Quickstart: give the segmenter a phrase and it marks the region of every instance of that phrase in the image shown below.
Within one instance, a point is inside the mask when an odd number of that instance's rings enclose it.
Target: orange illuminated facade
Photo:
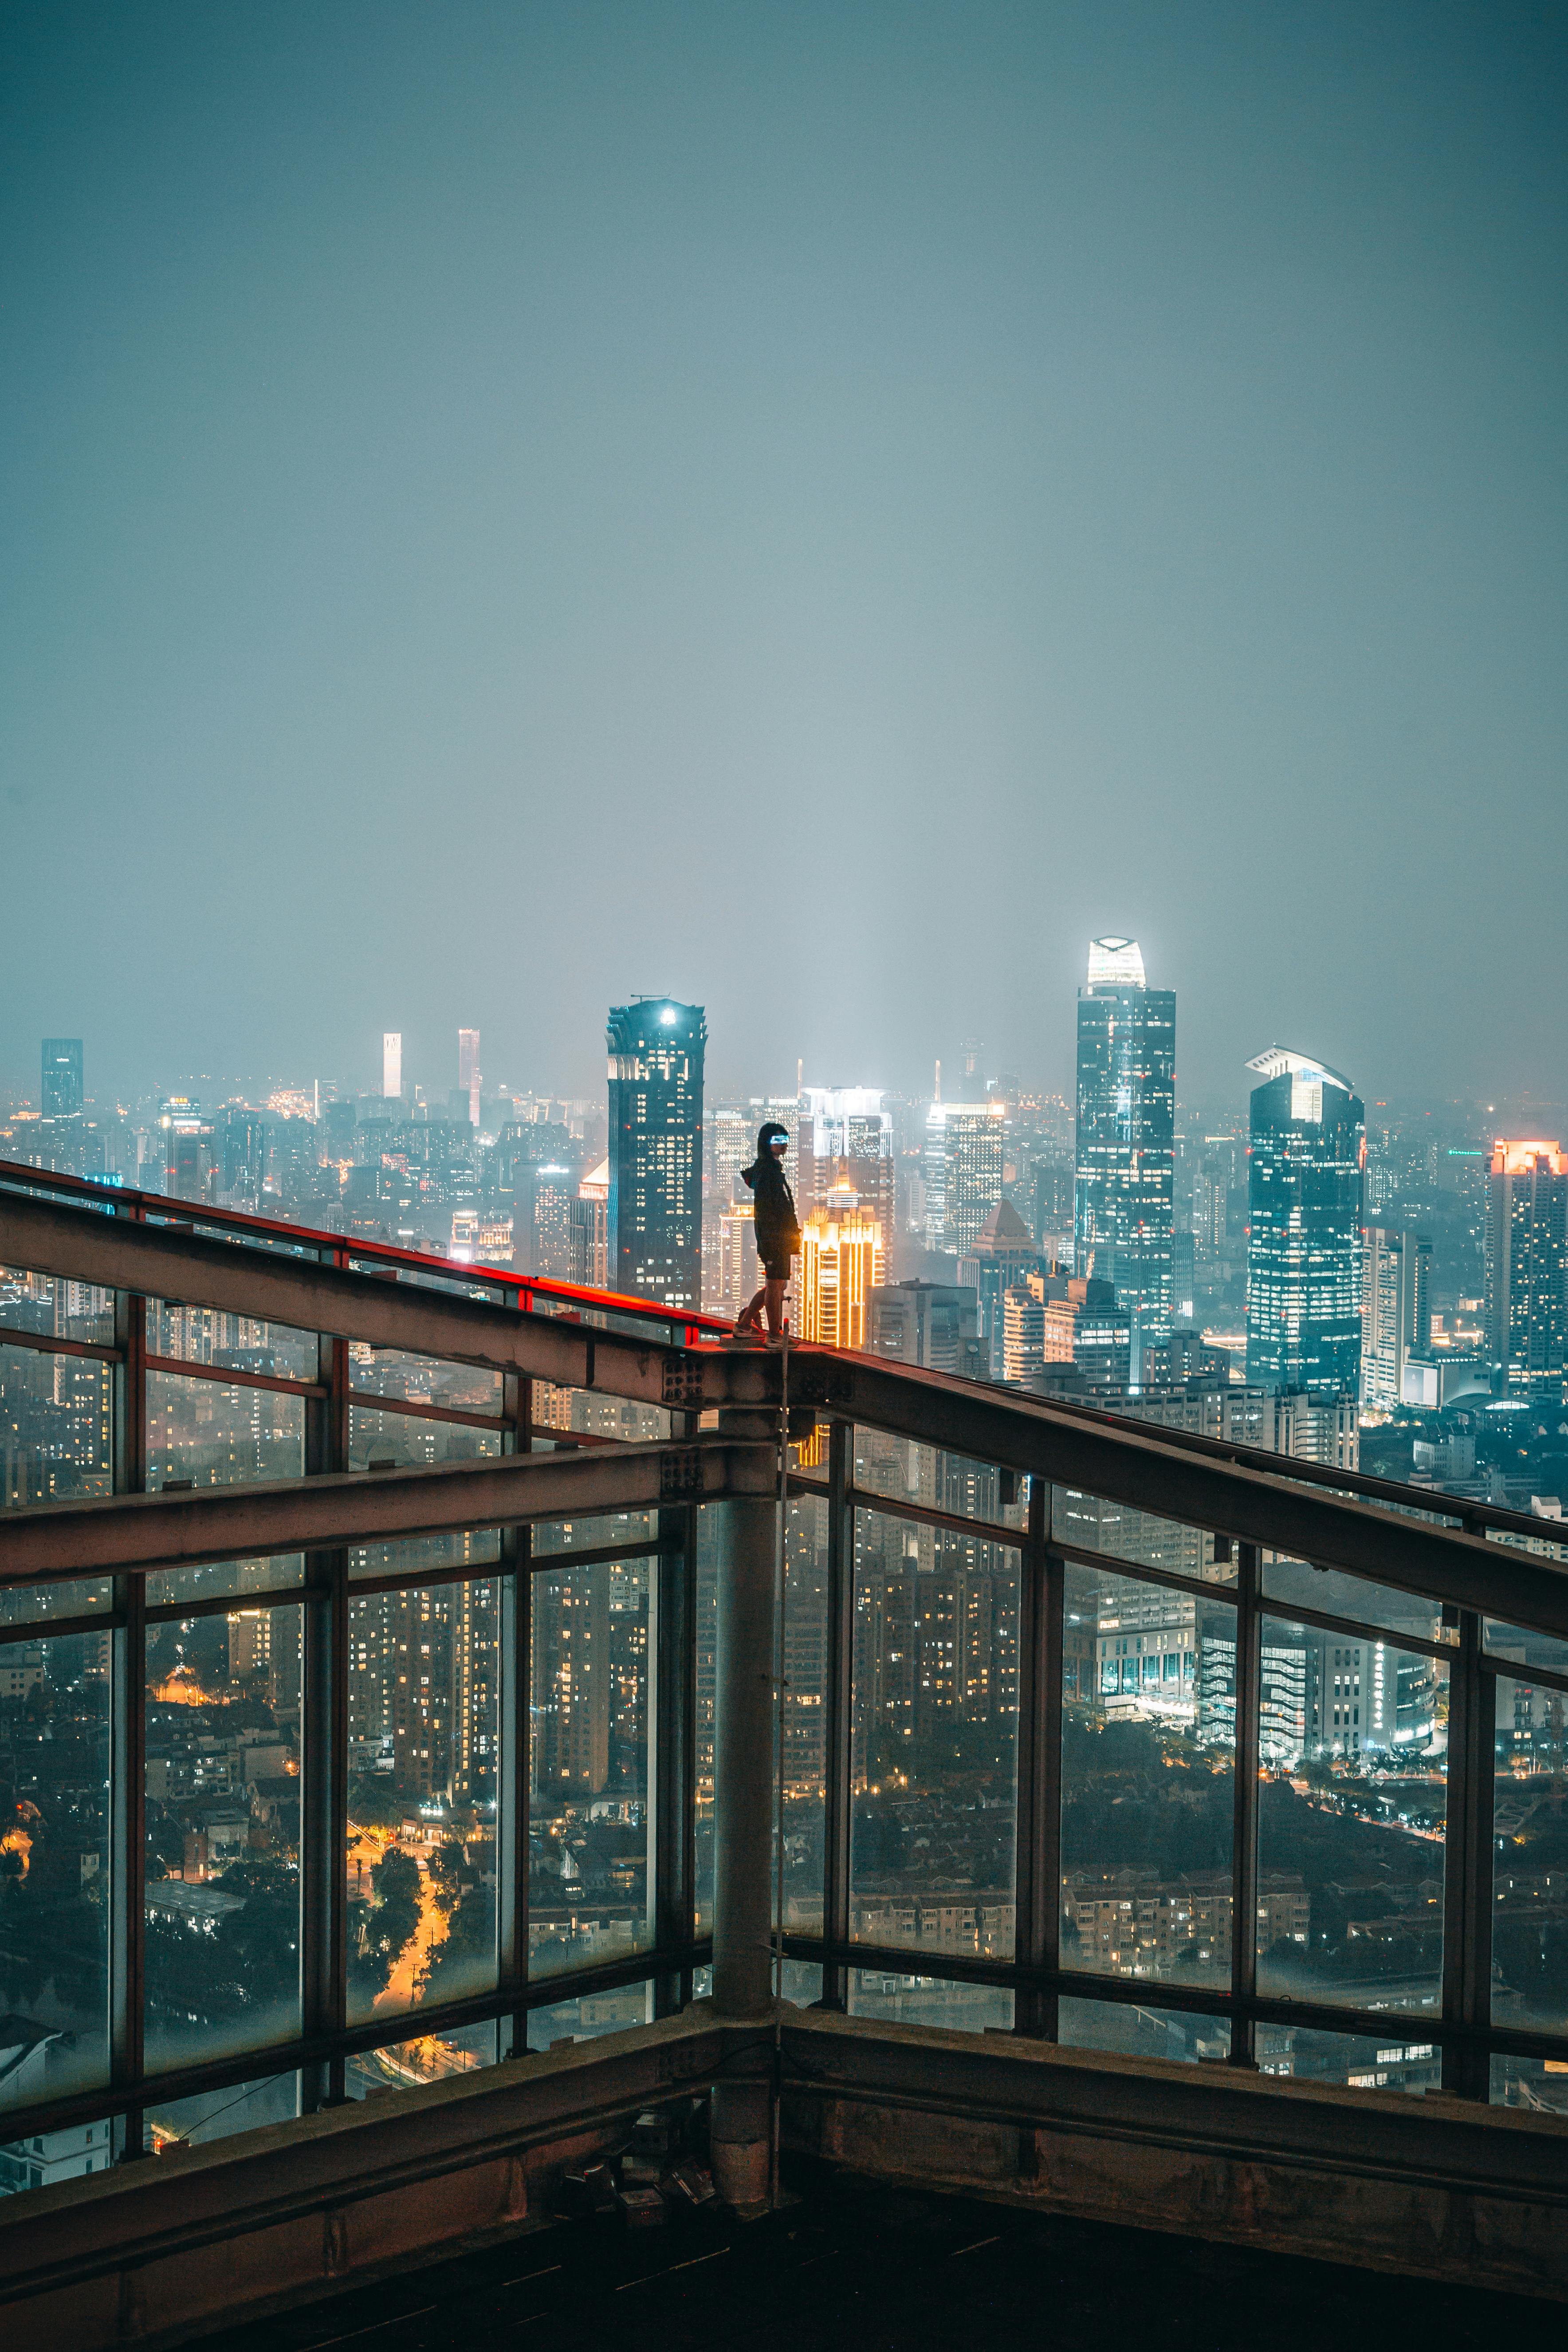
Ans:
[[[1537,1139],[1498,1139],[1494,1143],[1489,1172],[1495,1175],[1517,1175],[1529,1173],[1543,1160],[1551,1174],[1561,1177],[1565,1171],[1564,1155],[1560,1141]]]
[[[837,1186],[808,1214],[802,1230],[799,1339],[837,1347],[864,1349],[868,1344],[870,1292],[884,1277],[884,1241],[881,1223],[851,1190]]]

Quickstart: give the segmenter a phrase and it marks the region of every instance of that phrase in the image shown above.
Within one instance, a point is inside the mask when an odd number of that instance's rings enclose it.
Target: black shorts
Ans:
[[[787,1281],[791,1276],[791,1257],[787,1255],[772,1258],[758,1256],[764,1279]]]

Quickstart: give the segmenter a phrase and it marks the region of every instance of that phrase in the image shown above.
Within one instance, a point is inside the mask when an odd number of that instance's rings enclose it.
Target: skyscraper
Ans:
[[[384,1033],[383,1043],[383,1097],[388,1098],[402,1097],[402,1033]]]
[[[1486,1240],[1486,1321],[1488,1359],[1505,1377],[1509,1386],[1554,1404],[1562,1399],[1568,1321],[1568,1163],[1559,1141],[1498,1139],[1490,1160]]]
[[[1430,1342],[1430,1242],[1413,1234],[1375,1226],[1366,1230],[1363,1263],[1362,1403],[1370,1412],[1390,1412],[1402,1402],[1405,1362],[1411,1353],[1425,1356]]]
[[[480,1099],[481,1079],[479,1062],[480,1032],[477,1029],[458,1029],[458,1091],[467,1097],[467,1116],[470,1125],[476,1128],[480,1124]]]
[[[1361,1228],[1364,1125],[1363,1106],[1344,1076],[1300,1054],[1272,1048],[1247,1063],[1262,1081],[1250,1095],[1247,1366],[1248,1381],[1273,1391],[1300,1390],[1313,1395],[1354,1397],[1360,1391],[1362,1334]]]
[[[640,1294],[673,1307],[700,1308],[701,1162],[703,1075],[706,1028],[704,1009],[661,997],[638,997],[627,1005],[611,1008],[607,1024],[610,1194],[608,1207],[612,1286],[626,1294]]]
[[[82,1040],[71,1038],[47,1038],[42,1041],[40,1113],[46,1118],[77,1116],[82,1111],[84,1103]]]
[[[1090,942],[1086,985],[1079,992],[1077,1039],[1077,1160],[1074,1210],[1075,1271],[1111,1282],[1131,1320],[1132,1381],[1141,1381],[1142,1351],[1170,1336],[1173,1293],[1174,1074],[1175,992],[1149,989],[1137,941],[1107,936]]]
[[[803,1224],[801,1299],[796,1337],[803,1340],[862,1350],[868,1346],[869,1303],[873,1290],[884,1279],[884,1232],[873,1207],[847,1186],[828,1194],[808,1212]]]
[[[1005,1105],[999,1100],[984,1103],[933,1103],[928,1114],[923,1163],[927,1247],[960,1256],[968,1253],[1002,1193]]]

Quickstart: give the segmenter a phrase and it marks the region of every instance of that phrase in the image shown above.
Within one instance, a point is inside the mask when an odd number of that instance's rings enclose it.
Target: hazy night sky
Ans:
[[[669,989],[709,1007],[710,1091],[833,1081],[917,1086],[973,1032],[998,1065],[1063,1085],[1089,934],[1135,932],[1154,981],[1178,988],[1181,1091],[1240,1094],[1244,1057],[1278,1039],[1344,1066],[1368,1093],[1563,1091],[1567,16],[1524,6],[901,6],[74,5],[54,0],[0,20],[1,1080],[35,1090],[41,1034],[82,1034],[94,1093],[202,1071],[371,1081],[384,1026],[404,1030],[406,1077],[449,1087],[459,1024],[481,1026],[487,1078],[575,1092],[602,1087],[604,1008],[627,992]]]

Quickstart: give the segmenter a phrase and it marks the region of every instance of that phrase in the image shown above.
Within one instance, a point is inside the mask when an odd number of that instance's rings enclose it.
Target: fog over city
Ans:
[[[489,1075],[570,1097],[601,1087],[605,1005],[663,989],[709,1008],[710,1093],[793,1090],[796,1076],[921,1091],[970,1035],[1031,1086],[1071,1089],[1073,997],[1089,936],[1124,930],[1181,1002],[1181,1095],[1241,1104],[1247,1058],[1278,1038],[1350,1070],[1368,1098],[1559,1100],[1563,1000],[1553,954],[1564,869],[1563,19],[1513,8],[1005,7],[426,9],[13,10],[0,31],[5,304],[0,814],[5,854],[4,1086],[33,1097],[40,1036],[88,1039],[89,1095],[374,1086],[382,1032],[401,1032],[410,1079],[444,1093],[458,1026],[483,1028]]]

